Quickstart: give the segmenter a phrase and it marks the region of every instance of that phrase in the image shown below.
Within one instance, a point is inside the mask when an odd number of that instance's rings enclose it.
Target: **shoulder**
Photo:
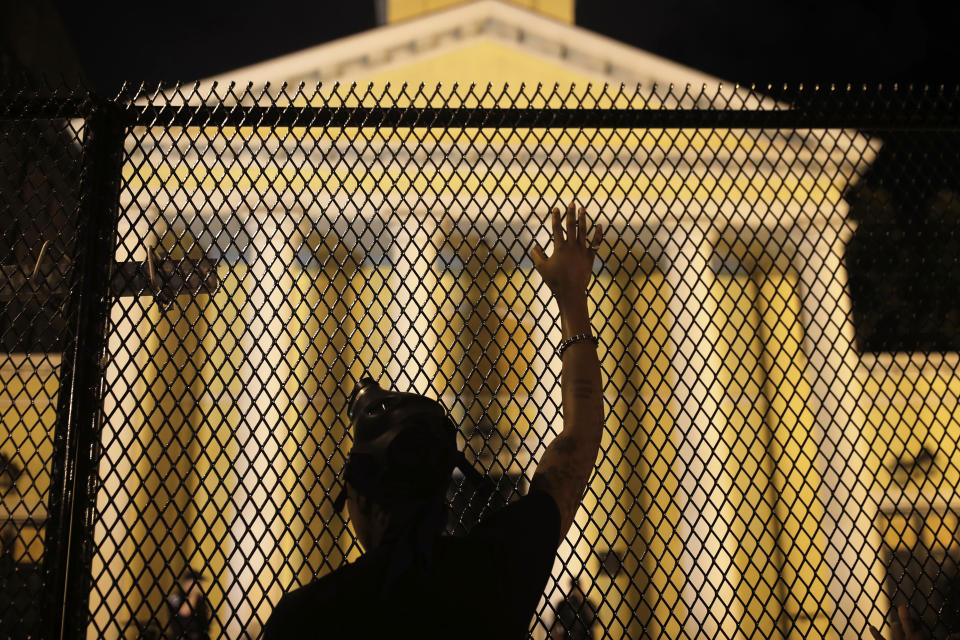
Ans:
[[[489,535],[495,533],[502,533],[511,537],[521,535],[553,532],[554,536],[549,543],[553,546],[559,537],[560,519],[560,512],[556,501],[548,492],[540,490],[531,490],[528,494],[514,501],[483,520],[474,531],[479,535]]]
[[[561,515],[553,496],[542,491],[534,490],[484,519],[467,537],[487,547],[501,557],[501,564],[505,562],[511,571],[525,571],[535,568],[535,573],[551,565],[558,546],[561,522]]]
[[[264,640],[279,640],[309,637],[311,632],[316,632],[316,620],[324,620],[327,625],[332,618],[329,614],[337,609],[337,600],[338,584],[346,567],[342,567],[336,571],[284,595],[273,610],[264,628]]]

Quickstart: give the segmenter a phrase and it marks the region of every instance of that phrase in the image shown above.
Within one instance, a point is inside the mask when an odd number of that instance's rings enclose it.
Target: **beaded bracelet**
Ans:
[[[558,356],[562,358],[562,356],[566,349],[579,342],[589,341],[593,343],[596,348],[599,344],[598,338],[589,334],[577,334],[565,340],[557,348]]]

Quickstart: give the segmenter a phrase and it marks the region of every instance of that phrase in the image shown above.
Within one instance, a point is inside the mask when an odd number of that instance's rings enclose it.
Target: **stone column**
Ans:
[[[736,620],[730,609],[736,586],[729,581],[732,560],[725,547],[730,528],[721,517],[721,508],[727,499],[726,490],[720,483],[724,462],[717,452],[722,440],[722,430],[714,421],[719,409],[715,391],[718,357],[714,345],[718,337],[712,328],[716,304],[709,292],[714,275],[708,264],[713,249],[707,233],[709,219],[701,223],[660,229],[657,240],[664,247],[665,277],[669,293],[668,311],[670,318],[669,346],[672,350],[668,383],[674,387],[673,408],[675,412],[674,442],[678,452],[672,468],[680,483],[676,497],[681,513],[678,532],[683,549],[679,561],[683,576],[682,601],[687,611],[675,614],[683,621],[688,638],[733,637],[736,632]]]
[[[392,285],[389,292],[393,299],[384,303],[397,306],[400,311],[397,317],[387,319],[393,325],[386,327],[388,334],[402,337],[402,341],[395,346],[388,372],[402,390],[415,390],[421,393],[430,393],[434,387],[438,368],[432,355],[440,335],[432,325],[439,310],[435,306],[434,291],[439,284],[439,273],[436,267],[436,249],[432,241],[435,237],[440,211],[421,210],[408,213],[405,223],[398,231],[393,231],[394,225],[390,227],[398,242],[391,257],[393,269],[390,279]]]
[[[284,508],[288,495],[286,485],[297,479],[289,476],[284,451],[292,430],[283,418],[293,399],[284,392],[290,372],[286,359],[292,343],[286,328],[294,312],[286,297],[295,277],[291,272],[294,255],[287,242],[295,231],[282,211],[275,214],[251,215],[246,222],[250,243],[246,250],[247,273],[241,284],[246,297],[239,311],[244,330],[238,344],[244,357],[236,372],[243,383],[236,400],[239,419],[233,435],[237,450],[232,470],[236,481],[231,498],[233,519],[230,524],[227,554],[228,585],[226,594],[225,629],[228,638],[257,637],[273,607],[293,578],[285,556],[292,548],[286,518],[294,515]]]
[[[875,505],[869,497],[869,472],[865,464],[869,446],[858,437],[864,418],[857,402],[862,386],[856,375],[859,359],[854,347],[854,333],[843,252],[854,227],[838,212],[792,231],[800,274],[799,283],[805,337],[804,348],[808,358],[807,378],[812,390],[809,407],[815,418],[816,437],[820,443],[816,464],[822,479],[820,498],[826,511],[822,525],[827,541],[825,564],[830,570],[828,593],[833,604],[832,625],[845,638],[858,638],[871,616],[874,624],[882,622],[876,612],[887,610],[882,590],[883,572],[878,556],[879,534],[874,531]]]

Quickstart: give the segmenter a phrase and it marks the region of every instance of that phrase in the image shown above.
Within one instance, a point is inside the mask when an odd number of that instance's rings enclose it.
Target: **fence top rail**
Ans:
[[[917,130],[960,130],[960,112],[946,113],[911,110],[879,112],[811,112],[805,109],[771,110],[765,111],[680,109],[549,109],[368,107],[159,106],[151,105],[116,111],[118,116],[127,127],[308,127],[449,128],[718,128],[741,129],[860,129],[876,131]],[[79,118],[89,117],[92,109],[87,103],[9,105],[0,116],[2,120]]]
[[[27,90],[0,92],[0,120],[86,118],[97,110],[109,110],[126,127],[344,127],[425,128],[696,128],[783,129],[960,130],[960,86],[943,87],[851,86],[838,90],[834,86],[781,88],[775,101],[754,87],[742,90],[676,88],[626,91],[587,88],[581,96],[575,90],[528,94],[457,93],[457,88],[436,87],[434,92],[397,93],[347,90],[324,95],[318,86],[312,94],[302,87],[295,92],[239,90],[201,92],[177,89],[150,92],[141,87],[107,99],[87,90],[63,90],[52,93]]]

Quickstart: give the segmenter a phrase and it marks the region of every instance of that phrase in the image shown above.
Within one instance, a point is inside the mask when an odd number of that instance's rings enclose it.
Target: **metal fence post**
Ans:
[[[124,127],[114,103],[95,100],[87,113],[83,143],[83,169],[78,217],[80,226],[77,267],[71,287],[72,339],[64,354],[61,366],[61,382],[54,438],[54,450],[44,568],[48,589],[45,597],[48,614],[45,631],[46,638],[84,638],[89,584],[89,542],[97,471],[102,374],[100,362],[104,350],[110,276],[112,262]]]

